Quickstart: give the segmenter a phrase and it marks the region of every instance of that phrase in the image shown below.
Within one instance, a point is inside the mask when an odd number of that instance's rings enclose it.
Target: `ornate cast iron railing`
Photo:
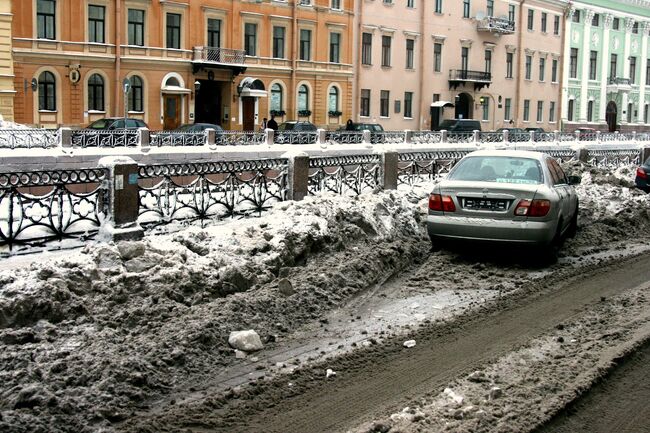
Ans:
[[[218,131],[215,135],[215,145],[256,145],[265,143],[265,132],[241,131]]]
[[[479,142],[484,143],[496,143],[503,142],[503,134],[499,132],[480,132],[479,135]]]
[[[559,162],[569,162],[577,160],[577,156],[575,151],[571,149],[560,149],[538,148],[533,149],[533,150],[545,153],[556,159]]]
[[[574,133],[565,132],[561,132],[558,136],[558,140],[559,142],[563,142],[576,141],[576,137]]]
[[[50,148],[57,147],[60,139],[60,130],[44,129],[0,129],[0,149],[4,148],[8,148],[12,149],[17,148]]]
[[[335,144],[358,144],[363,142],[363,131],[326,131],[326,141]]]
[[[533,141],[536,142],[541,143],[541,142],[545,143],[554,142],[555,140],[555,134],[552,132],[536,132],[534,133],[533,134]]]
[[[284,131],[276,131],[274,137],[274,142],[281,144],[312,144],[317,142],[318,136],[318,132],[314,131],[310,132]]]
[[[365,192],[371,192],[380,186],[380,155],[350,155],[345,156],[318,158],[313,158],[309,160],[310,171],[308,185],[308,194],[315,195],[321,192],[329,192],[347,195],[358,195]]]
[[[447,143],[457,144],[458,143],[469,143],[473,142],[474,138],[473,132],[451,132],[447,134]]]
[[[531,141],[531,133],[529,132],[509,132],[508,135],[508,142],[512,143],[516,143],[527,142]]]
[[[442,132],[424,131],[413,131],[411,138],[412,142],[416,144],[435,144],[442,143]]]
[[[259,215],[274,203],[285,200],[287,195],[288,160],[284,159],[257,160],[202,163],[150,165],[139,167],[139,222],[146,227],[161,225],[174,221],[185,221],[232,218]]]
[[[399,153],[398,176],[398,185],[406,185],[411,186],[417,183],[435,180],[441,176],[447,174],[456,163],[463,157],[471,151],[449,151],[419,152]]]
[[[232,64],[244,64],[245,55],[245,51],[218,47],[201,47],[194,47],[193,61],[198,62],[209,63]]]
[[[138,131],[134,129],[107,130],[81,129],[72,132],[72,145],[82,147],[120,147],[137,146],[139,143]]]
[[[491,82],[491,73],[483,71],[466,70],[462,69],[460,70],[454,69],[450,69],[449,74],[449,80],[462,81],[468,81]]]
[[[152,131],[150,134],[150,146],[199,146],[203,145],[207,142],[206,133],[202,132],[188,132],[166,131]]]
[[[81,240],[94,237],[107,214],[108,195],[106,181],[108,174],[106,169],[88,169],[43,171],[0,173],[0,250],[13,251],[17,246],[28,247],[41,247],[52,241]]]
[[[613,168],[624,165],[633,164],[637,165],[640,164],[641,152],[637,149],[588,149],[588,153],[587,162],[593,166],[602,167]]]
[[[385,131],[381,132],[371,132],[370,139],[372,144],[388,143],[395,144],[404,143],[405,141],[406,135],[405,131]]]
[[[501,18],[489,16],[484,18],[477,21],[477,29],[480,31],[487,31],[497,33],[506,34],[510,34],[514,33],[515,29],[515,22],[504,18]]]

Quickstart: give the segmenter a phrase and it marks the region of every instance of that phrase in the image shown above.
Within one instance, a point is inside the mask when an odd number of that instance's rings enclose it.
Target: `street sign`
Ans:
[[[130,91],[131,85],[130,79],[128,78],[124,78],[123,83],[122,81],[124,95],[125,94],[126,94]]]

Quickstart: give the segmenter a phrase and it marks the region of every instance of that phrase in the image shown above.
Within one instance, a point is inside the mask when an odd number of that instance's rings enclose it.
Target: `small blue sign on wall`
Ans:
[[[128,177],[128,184],[131,185],[136,185],[138,180],[138,173],[130,173]]]

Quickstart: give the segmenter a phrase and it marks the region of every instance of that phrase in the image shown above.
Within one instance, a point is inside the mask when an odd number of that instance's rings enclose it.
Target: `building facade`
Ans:
[[[587,126],[603,131],[650,131],[650,47],[648,43],[650,28],[650,0],[584,0],[574,2],[567,14],[565,41],[565,67],[563,81],[563,110],[562,119],[566,130]]]
[[[351,113],[353,73],[351,54],[354,0],[301,0],[297,2],[278,0],[251,1],[241,0],[14,0],[12,4],[15,86],[19,89],[14,102],[16,122],[41,126],[84,126],[99,118],[125,115],[142,119],[153,129],[172,129],[183,123],[203,122],[219,124],[225,129],[257,130],[264,118],[275,114],[278,121],[294,119],[309,120],[324,127],[338,127]]]
[[[387,129],[434,129],[445,118],[464,118],[481,119],[484,131],[504,127],[539,127],[549,130],[557,129],[559,112],[563,18],[567,2],[563,0],[429,0],[385,0],[381,2],[362,1],[357,5],[358,31],[357,44],[355,118],[359,121],[379,122]]]
[[[14,89],[14,73],[12,51],[12,25],[13,17],[11,11],[11,4],[8,2],[0,2],[0,120],[2,119],[10,121],[14,120],[13,110],[15,90]]]

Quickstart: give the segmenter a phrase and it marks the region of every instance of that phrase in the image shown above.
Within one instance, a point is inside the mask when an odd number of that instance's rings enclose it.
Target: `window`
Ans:
[[[611,54],[610,63],[610,78],[614,78],[617,77],[617,54]]]
[[[128,110],[134,112],[144,112],[143,105],[143,80],[138,76],[133,76],[130,78],[131,86],[130,92],[128,95]]]
[[[304,60],[307,61],[311,60],[311,30],[305,29],[300,29],[300,60]]]
[[[105,43],[105,6],[88,5],[88,38],[89,42],[98,43]]]
[[[620,26],[620,22],[619,18],[613,18],[612,25],[613,30],[619,30]]]
[[[208,46],[215,48],[221,47],[221,20],[209,18],[207,21],[207,33],[208,31],[207,38]]]
[[[540,58],[539,65],[539,81],[542,81],[542,83],[545,79],[545,58]]]
[[[599,14],[595,13],[592,18],[592,22],[591,25],[595,27],[598,27],[599,25]]]
[[[444,0],[435,0],[435,7],[434,12],[439,14],[442,13],[442,1]]]
[[[639,23],[635,21],[632,27],[632,33],[634,34],[638,34],[639,27]]]
[[[594,102],[593,100],[589,100],[587,104],[587,121],[589,122],[593,122],[593,112]]]
[[[46,71],[41,73],[38,79],[38,90],[39,110],[48,111],[56,111],[56,83],[54,75],[50,72]]]
[[[56,4],[55,0],[37,0],[37,37],[41,39],[49,39],[53,40],[56,39],[55,13],[56,9]]]
[[[438,43],[434,43],[434,72],[441,72],[441,64],[442,58],[441,54],[442,50],[442,44]]]
[[[531,31],[534,29],[534,10],[530,9],[528,9],[527,25],[527,29]]]
[[[98,74],[93,74],[88,81],[88,110],[99,111],[105,111],[104,100],[104,81],[102,77]]]
[[[470,16],[471,11],[469,10],[471,9],[470,4],[470,0],[463,0],[463,17],[465,18],[469,18]]]
[[[389,115],[389,96],[390,92],[386,90],[381,90],[380,97],[380,116],[383,117],[388,117]]]
[[[412,39],[407,39],[406,42],[406,69],[413,69],[414,67],[414,40]]]
[[[339,91],[337,87],[333,86],[331,86],[329,91],[328,100],[328,111],[333,112],[339,111]]]
[[[494,0],[487,0],[486,11],[487,16],[491,16],[490,17],[494,15]]]
[[[512,119],[511,114],[511,98],[505,98],[504,107],[504,120],[510,120]]]
[[[372,65],[372,33],[362,33],[362,64],[367,65]]]
[[[543,120],[543,101],[538,101],[537,106],[536,121],[538,122],[542,122]]]
[[[558,79],[558,59],[553,59],[552,62],[552,75],[551,80],[553,83],[557,83]]]
[[[341,0],[331,0],[331,9],[340,10],[341,10]]]
[[[550,103],[549,114],[549,122],[555,122],[555,101],[551,101]]]
[[[144,44],[144,31],[145,11],[137,9],[128,9],[128,45],[143,46]]]
[[[369,117],[370,115],[370,89],[362,89],[361,91],[360,110],[360,115],[365,117]]]
[[[508,14],[508,19],[510,22],[514,22],[515,20],[516,5],[511,4],[509,5]]]
[[[572,78],[577,78],[577,69],[578,53],[578,49],[576,48],[571,48],[570,55],[570,60],[569,77]]]
[[[304,111],[309,110],[309,90],[307,86],[303,84],[299,87],[298,96],[298,110],[300,111]]]
[[[340,47],[341,33],[330,33],[330,63],[340,63]]]
[[[644,109],[644,123],[648,123],[649,108],[649,104],[645,104]]]
[[[553,34],[555,35],[559,35],[560,29],[560,16],[556,15],[555,17],[554,15],[554,27]]]
[[[412,108],[413,92],[405,92],[404,95],[404,117],[407,118],[412,118]]]
[[[513,78],[513,53],[509,52],[507,53],[506,54],[506,78]]]
[[[633,118],[632,114],[633,110],[633,105],[632,103],[628,103],[627,112],[627,122],[630,123],[632,122]]]
[[[597,72],[597,51],[591,50],[590,53],[589,75],[589,79],[592,80],[596,80]]]
[[[630,57],[629,61],[630,67],[629,75],[630,81],[631,84],[635,84],[636,78],[636,57]]]
[[[572,22],[579,23],[580,21],[580,12],[579,10],[575,10],[572,17]]]
[[[271,86],[271,90],[270,111],[281,111],[283,108],[283,90],[281,84],[275,83]]]
[[[384,35],[382,38],[382,66],[387,67],[391,66],[391,49],[392,37]]]
[[[646,80],[645,84],[648,86],[650,86],[650,58],[646,60]]]
[[[485,54],[484,52],[485,58],[485,72],[489,74],[491,73],[491,67],[492,55],[492,51],[490,50],[485,50]]]
[[[544,33],[546,33],[547,29],[547,13],[543,12],[541,14],[541,31]]]
[[[285,58],[285,41],[286,27],[274,26],[273,29],[273,57],[276,58],[281,58],[279,59]]]
[[[523,121],[527,122],[529,120],[530,102],[531,101],[526,99],[525,101],[524,99],[523,116]]]
[[[525,60],[525,79],[527,80],[531,80],[532,74],[532,56],[530,55],[526,55]]]
[[[574,109],[575,104],[575,100],[574,99],[570,99],[568,102],[567,113],[567,120],[569,121],[573,121],[575,108]]]
[[[469,68],[468,62],[469,48],[467,47],[462,47],[461,50],[461,67],[462,71],[466,72]]]
[[[415,6],[415,0],[407,0],[407,7],[410,8],[414,8]]]
[[[489,120],[489,98],[485,97],[484,98],[482,106],[482,120],[486,121]]]
[[[181,15],[173,13],[166,13],[167,20],[166,27],[166,48],[180,49],[181,29]]]
[[[245,23],[244,28],[244,51],[247,56],[256,56],[257,34],[257,24],[253,23]]]

